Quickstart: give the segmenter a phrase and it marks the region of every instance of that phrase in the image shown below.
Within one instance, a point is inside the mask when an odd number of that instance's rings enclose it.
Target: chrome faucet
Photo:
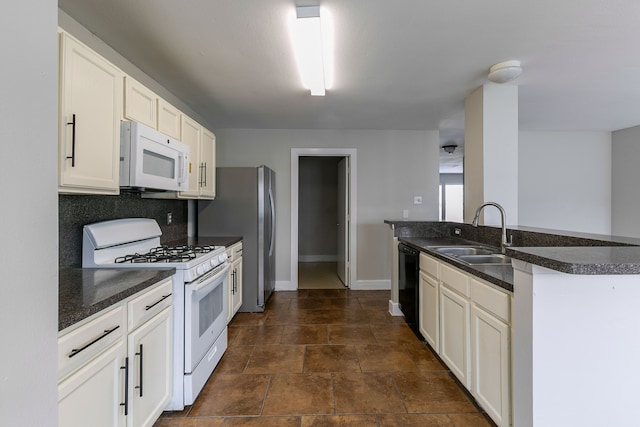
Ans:
[[[476,211],[472,224],[473,228],[478,226],[479,217],[482,209],[487,206],[495,206],[499,210],[501,215],[502,231],[501,251],[504,255],[505,251],[505,248],[512,245],[512,237],[511,235],[509,241],[507,241],[506,230],[506,215],[504,210],[502,206],[497,203],[493,202],[486,202],[481,205]]]

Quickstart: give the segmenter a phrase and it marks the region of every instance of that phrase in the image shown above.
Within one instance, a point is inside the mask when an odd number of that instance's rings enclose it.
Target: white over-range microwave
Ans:
[[[173,191],[188,191],[189,147],[177,140],[163,134],[141,123],[129,121],[121,121],[120,167],[120,187],[125,189]]]

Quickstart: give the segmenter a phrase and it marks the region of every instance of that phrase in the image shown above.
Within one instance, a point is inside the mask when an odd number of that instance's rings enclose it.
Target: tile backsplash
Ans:
[[[81,258],[82,246],[82,229],[84,225],[107,220],[131,217],[140,217],[156,219],[162,231],[161,243],[169,242],[187,237],[188,217],[188,202],[184,200],[142,199],[139,193],[123,193],[117,196],[83,195],[59,195],[59,267],[80,267],[82,262]],[[172,225],[166,225],[168,212],[172,213]]]

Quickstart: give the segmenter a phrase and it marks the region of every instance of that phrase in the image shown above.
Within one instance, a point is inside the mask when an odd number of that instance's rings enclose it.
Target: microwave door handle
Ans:
[[[188,160],[187,156],[183,153],[179,155],[179,164],[180,162],[179,169],[180,169],[179,176],[179,183],[183,183],[188,181]]]

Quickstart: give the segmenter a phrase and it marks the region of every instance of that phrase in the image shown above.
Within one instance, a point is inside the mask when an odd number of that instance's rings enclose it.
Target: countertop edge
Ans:
[[[108,308],[174,275],[176,270],[172,268],[144,269],[106,269],[66,268],[59,271],[58,327],[58,333],[72,326],[87,318]],[[79,297],[80,290],[83,286],[83,273],[103,270],[123,272],[123,274],[140,272],[142,270],[149,275],[144,281],[132,281],[131,285],[126,287],[120,291],[90,305],[86,306],[70,300]]]
[[[624,262],[616,262],[602,259],[597,262],[584,263],[577,260],[571,261],[559,259],[539,254],[526,253],[527,248],[508,248],[506,254],[512,258],[553,270],[564,273],[578,275],[635,275],[640,274],[640,258],[638,263]],[[584,251],[589,249],[577,247],[572,247],[571,250],[577,252]],[[544,248],[534,248],[538,251],[544,251]],[[549,248],[550,252],[555,248]],[[638,250],[640,256],[640,247]]]

